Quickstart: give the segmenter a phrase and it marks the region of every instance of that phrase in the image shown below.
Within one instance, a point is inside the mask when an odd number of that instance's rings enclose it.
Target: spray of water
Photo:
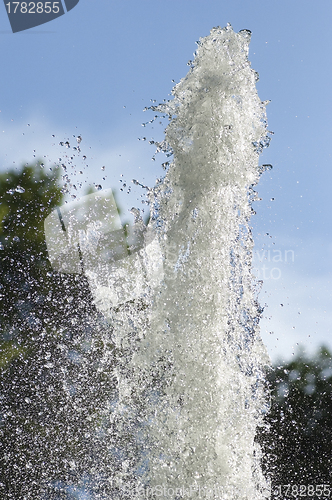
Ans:
[[[156,147],[174,157],[163,180],[149,192],[151,219],[146,229],[138,211],[134,209],[135,223],[130,235],[122,233],[112,193],[99,193],[90,197],[84,213],[77,203],[50,215],[46,224],[49,236],[48,249],[60,271],[73,265],[88,278],[95,304],[103,319],[96,321],[92,338],[83,340],[76,387],[87,387],[81,405],[97,406],[89,417],[90,427],[84,429],[86,443],[90,443],[91,455],[87,469],[80,457],[71,469],[83,472],[92,485],[93,498],[120,498],[159,497],[177,499],[190,497],[240,500],[260,500],[269,496],[268,486],[260,470],[260,450],[255,441],[256,428],[261,424],[266,401],[264,389],[264,370],[269,361],[259,334],[259,309],[251,267],[253,244],[250,227],[251,205],[262,168],[258,166],[259,153],[269,142],[266,126],[265,104],[259,100],[256,89],[257,73],[252,70],[248,59],[249,31],[234,32],[229,24],[225,29],[214,28],[206,38],[201,39],[189,72],[173,89],[173,99],[151,109],[170,118],[164,141]],[[93,369],[103,383],[100,391],[92,391],[91,373]],[[57,232],[61,233],[61,245],[51,239]],[[102,394],[94,403],[87,395]]]
[[[114,325],[113,335],[119,348],[127,347],[127,354],[115,369],[118,385],[118,398],[113,410],[113,419],[122,423],[117,430],[120,448],[128,450],[126,468],[114,479],[118,489],[135,498],[139,487],[147,494],[172,498],[209,495],[215,498],[224,498],[256,500],[268,497],[268,488],[260,470],[260,450],[254,440],[257,427],[261,422],[265,403],[264,386],[264,367],[269,361],[260,337],[258,323],[261,312],[257,302],[251,268],[253,242],[250,229],[251,203],[261,170],[258,165],[259,152],[269,143],[266,127],[265,104],[260,101],[256,89],[257,73],[251,69],[248,54],[250,32],[245,30],[235,34],[229,24],[225,29],[214,28],[206,38],[201,39],[189,72],[173,89],[173,100],[151,109],[169,116],[170,120],[161,149],[173,152],[173,160],[164,179],[150,193],[152,213],[150,228],[156,236],[163,273],[152,284],[145,277],[145,286],[140,295],[121,308],[109,308],[109,314]],[[147,259],[146,246],[140,252],[140,259]]]

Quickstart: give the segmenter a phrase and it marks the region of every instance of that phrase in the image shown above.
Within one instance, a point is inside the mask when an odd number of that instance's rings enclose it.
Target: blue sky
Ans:
[[[58,144],[67,140],[74,146],[77,135],[82,135],[81,154],[72,159],[74,185],[102,184],[103,188],[129,186],[133,177],[151,186],[162,173],[161,160],[151,161],[154,150],[147,141],[161,137],[164,128],[158,122],[146,127],[141,126],[153,117],[142,111],[154,99],[158,102],[167,99],[173,85],[187,73],[187,61],[193,58],[196,40],[207,35],[212,27],[231,23],[235,31],[246,28],[252,31],[249,57],[255,70],[259,73],[258,91],[261,100],[272,99],[267,109],[270,130],[275,132],[270,148],[264,151],[261,163],[271,163],[274,168],[263,175],[257,191],[263,200],[254,204],[257,214],[252,220],[256,245],[254,263],[258,276],[265,279],[259,301],[267,305],[261,325],[262,336],[273,359],[290,359],[300,343],[309,351],[324,342],[332,348],[331,267],[332,250],[331,223],[331,84],[332,78],[330,29],[332,18],[331,0],[305,1],[292,0],[266,1],[259,0],[205,1],[188,0],[96,1],[80,0],[79,4],[65,15],[51,22],[24,32],[12,34],[4,5],[0,10],[0,90],[0,167],[1,171],[41,157],[50,164],[75,153]],[[141,202],[141,189],[133,186],[130,195],[121,192],[120,201],[125,209]]]

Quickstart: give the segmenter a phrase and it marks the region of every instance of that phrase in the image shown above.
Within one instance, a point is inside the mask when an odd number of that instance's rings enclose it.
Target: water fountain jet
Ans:
[[[170,116],[165,138],[166,148],[173,150],[173,159],[163,183],[153,191],[152,223],[158,234],[163,256],[164,279],[162,285],[152,295],[150,309],[150,326],[133,361],[141,369],[145,366],[148,386],[152,365],[159,374],[160,384],[158,395],[148,414],[147,439],[150,444],[149,469],[146,480],[150,487],[165,485],[174,491],[182,487],[212,492],[219,497],[256,499],[268,497],[268,489],[259,467],[260,450],[254,441],[257,426],[261,421],[265,402],[264,385],[264,366],[270,362],[259,334],[258,324],[260,309],[255,297],[251,263],[253,243],[250,225],[252,188],[258,181],[261,171],[258,165],[259,152],[269,143],[266,126],[265,104],[259,99],[256,89],[257,73],[251,69],[248,54],[250,33],[247,29],[236,34],[229,24],[225,29],[214,28],[208,37],[201,39],[189,73],[173,89],[173,100],[152,109]]]
[[[264,370],[269,361],[260,337],[258,324],[261,311],[257,302],[251,268],[253,242],[250,227],[252,188],[258,182],[261,171],[258,165],[259,153],[269,142],[266,126],[265,104],[260,101],[256,89],[257,73],[251,69],[247,54],[251,34],[247,29],[236,34],[228,24],[226,28],[213,28],[209,36],[200,40],[189,73],[173,89],[173,100],[152,108],[156,112],[169,115],[170,120],[161,149],[174,154],[163,182],[150,190],[151,217],[148,228],[138,230],[140,242],[130,255],[124,255],[107,263],[90,258],[106,231],[99,225],[77,228],[72,222],[72,240],[81,253],[78,262],[89,280],[96,305],[109,323],[109,335],[116,355],[112,371],[116,384],[116,394],[109,404],[109,427],[105,438],[109,454],[102,459],[108,464],[109,484],[113,496],[135,498],[148,495],[181,498],[188,496],[256,500],[269,497],[269,490],[260,468],[260,448],[255,442],[256,427],[261,424],[266,398],[264,387]],[[107,227],[108,206],[102,215]],[[126,253],[122,234],[120,248]],[[112,232],[122,231],[115,223]],[[114,272],[122,279],[114,281]],[[137,216],[136,231],[141,223]]]

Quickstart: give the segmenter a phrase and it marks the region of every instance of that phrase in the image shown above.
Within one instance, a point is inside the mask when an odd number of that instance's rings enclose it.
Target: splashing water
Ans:
[[[84,211],[79,202],[60,207],[47,218],[45,225],[49,256],[54,268],[67,273],[85,273],[99,317],[81,307],[81,326],[74,322],[75,335],[68,340],[66,331],[51,353],[47,352],[36,368],[35,397],[43,399],[39,384],[45,370],[55,389],[49,390],[50,414],[57,413],[57,422],[51,433],[42,412],[36,425],[34,446],[41,450],[43,436],[51,435],[53,446],[44,459],[41,452],[28,463],[36,478],[33,485],[22,486],[20,496],[26,498],[79,498],[108,499],[165,498],[169,499],[200,498],[259,500],[269,497],[269,489],[260,469],[260,448],[255,442],[256,427],[261,424],[267,400],[264,385],[264,370],[269,361],[260,337],[258,323],[261,312],[257,300],[251,266],[253,244],[250,227],[251,203],[262,168],[258,166],[259,152],[269,144],[266,127],[265,105],[258,97],[255,85],[257,77],[248,60],[250,33],[246,30],[235,34],[229,24],[225,29],[214,28],[206,38],[201,39],[189,72],[173,89],[173,100],[151,108],[155,112],[170,116],[165,139],[156,149],[173,155],[173,161],[164,163],[166,177],[149,191],[151,218],[146,229],[138,209],[132,209],[136,221],[128,234],[123,232],[112,193],[100,191],[88,197]],[[37,413],[32,407],[31,423]]]
[[[141,374],[144,366],[145,384],[155,389],[147,413],[146,438],[148,442],[149,467],[145,481],[152,489],[164,485],[174,498],[181,497],[181,488],[202,493],[213,492],[215,497],[258,499],[269,495],[259,468],[259,450],[254,441],[256,429],[262,417],[264,366],[269,360],[259,335],[258,322],[260,311],[255,298],[251,273],[252,240],[249,222],[251,214],[250,189],[259,179],[258,156],[266,137],[265,106],[258,97],[255,85],[257,78],[247,58],[250,35],[248,30],[235,34],[228,25],[225,29],[215,28],[208,37],[200,40],[194,63],[188,74],[173,90],[174,100],[153,109],[167,114],[172,118],[166,130],[166,144],[173,150],[174,160],[162,184],[151,193],[154,199],[153,223],[157,231],[163,255],[164,279],[161,286],[152,294],[149,309],[149,325],[139,351],[134,355],[133,364]]]
[[[264,384],[264,367],[268,362],[268,357],[259,335],[258,321],[261,312],[256,300],[251,272],[252,240],[249,223],[252,210],[250,197],[261,172],[258,163],[259,152],[267,145],[265,106],[258,97],[255,85],[257,74],[251,68],[247,57],[250,33],[246,30],[236,34],[229,25],[225,29],[216,28],[205,38],[200,40],[195,59],[188,74],[173,90],[173,100],[150,109],[171,117],[161,149],[173,152],[173,160],[163,181],[149,192],[152,211],[150,230],[156,237],[153,252],[148,255],[147,238],[131,263],[132,270],[140,263],[140,270],[131,274],[142,287],[124,305],[115,308],[110,299],[106,308],[107,288],[94,280],[94,298],[103,296],[103,311],[113,323],[113,340],[118,349],[126,349],[114,370],[117,380],[118,395],[113,408],[112,418],[116,422],[117,448],[122,450],[125,466],[114,478],[115,487],[129,498],[144,495],[184,498],[188,496],[256,500],[270,496],[260,469],[260,450],[254,440],[257,427],[261,422],[265,403]],[[158,260],[159,279],[150,280],[145,272],[149,263]]]

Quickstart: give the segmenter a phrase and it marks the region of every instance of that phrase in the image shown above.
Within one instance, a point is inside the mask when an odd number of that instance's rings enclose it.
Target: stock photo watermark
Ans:
[[[224,500],[241,496],[245,497],[255,494],[254,488],[248,489],[242,487],[230,486],[225,487],[219,484],[209,485],[205,485],[193,484],[189,486],[183,485],[179,486],[173,485],[173,486],[162,484],[153,486],[139,485],[135,486],[125,485],[121,488],[124,497],[148,499],[159,498],[172,499],[181,498],[212,499],[218,498]],[[293,484],[279,485],[277,484],[272,487],[268,484],[266,487],[266,494],[277,500],[288,500],[301,498],[305,500],[326,499],[331,497],[331,486],[328,484]]]
[[[123,485],[122,492],[125,497],[146,499],[161,498],[169,499],[184,498],[208,499],[223,498],[229,498],[229,494],[236,497],[240,495],[245,496],[249,493],[254,494],[253,490],[247,491],[242,488],[232,487],[227,487],[227,497],[226,494],[225,487],[218,484],[210,485],[204,485],[194,484],[187,486],[186,485],[172,486],[163,484],[159,485],[156,485],[152,487],[143,485],[134,487],[127,485]]]
[[[278,280],[282,277],[282,273],[285,268],[295,262],[295,251],[292,249],[268,249],[264,250],[257,250],[252,253],[252,263],[253,273],[256,278],[264,281],[269,280]],[[166,260],[164,262],[164,269],[168,274],[168,279],[177,279],[177,270],[184,269],[189,258],[191,250],[189,242],[188,245],[183,247],[179,250],[175,244],[169,246]],[[230,261],[232,265],[236,265],[236,257],[233,261],[232,255],[227,248],[220,248],[214,260],[216,268],[220,262]],[[208,280],[211,276],[211,269],[198,265],[196,269],[192,268],[189,271],[192,277],[198,279],[206,277]]]
[[[4,0],[4,3],[13,34],[15,33],[29,29],[49,22],[63,15],[73,9],[78,4],[79,0],[71,0],[43,1],[32,2],[20,1],[10,1]]]
[[[256,278],[264,280],[279,280],[282,275],[282,266],[295,262],[295,252],[291,249],[285,250],[271,249],[266,250],[256,251],[253,254],[252,262]]]

